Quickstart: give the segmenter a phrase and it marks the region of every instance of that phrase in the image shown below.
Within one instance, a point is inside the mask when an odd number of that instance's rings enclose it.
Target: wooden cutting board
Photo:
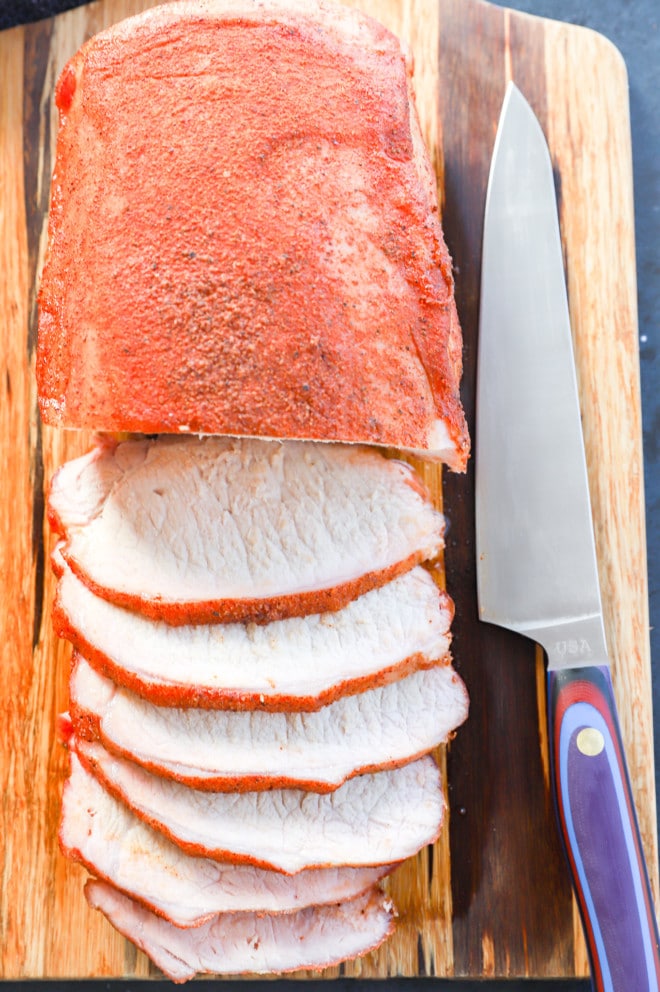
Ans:
[[[420,116],[437,170],[447,240],[455,261],[458,303],[465,336],[464,402],[473,424],[481,231],[487,172],[506,80],[513,77],[534,106],[548,137],[555,163],[606,619],[623,730],[653,886],[658,892],[637,337],[631,164],[626,73],[620,57],[606,40],[588,31],[513,13],[476,0],[358,0],[357,4],[406,39],[414,55]],[[58,464],[85,449],[90,438],[47,430],[38,422],[33,374],[36,325],[35,289],[42,260],[56,119],[52,90],[61,67],[88,35],[152,4],[147,0],[103,0],[55,18],[0,34],[0,402],[2,661],[0,762],[2,778],[0,952],[3,978],[155,975],[147,960],[86,906],[82,894],[83,871],[58,855],[56,832],[66,755],[56,736],[57,714],[66,708],[67,651],[50,633],[50,607],[54,585],[47,563],[51,540],[44,523],[44,486]],[[549,792],[542,661],[528,641],[477,622],[473,530],[473,472],[461,477],[429,470],[424,473],[448,516],[447,583],[457,605],[453,654],[472,696],[471,719],[440,759],[447,769],[450,825],[438,843],[398,870],[390,883],[400,914],[398,934],[378,953],[324,975],[563,976],[586,973],[587,967],[566,871],[557,841]]]

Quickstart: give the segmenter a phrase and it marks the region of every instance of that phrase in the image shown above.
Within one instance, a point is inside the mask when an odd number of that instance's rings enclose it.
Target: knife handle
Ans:
[[[608,667],[588,666],[572,669],[551,670],[548,674],[548,716],[554,797],[562,837],[583,922],[592,971],[593,988],[598,992],[657,992],[660,988],[660,944],[653,904],[616,711]]]

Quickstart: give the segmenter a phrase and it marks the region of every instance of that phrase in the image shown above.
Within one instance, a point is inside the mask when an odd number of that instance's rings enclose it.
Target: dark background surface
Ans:
[[[660,795],[660,734],[657,730],[660,711],[660,370],[656,358],[660,335],[660,262],[657,254],[660,243],[660,42],[659,38],[660,4],[657,0],[514,0],[506,5],[521,11],[593,28],[608,37],[621,50],[629,73],[635,198],[640,354],[644,440],[644,454],[654,708],[656,731],[655,760],[657,790]],[[439,992],[452,988],[462,992],[587,992],[588,981],[449,981],[430,979],[388,981],[388,988],[402,992],[430,985]],[[37,19],[78,5],[78,0],[0,0],[0,28]],[[145,983],[137,982],[3,982],[3,992],[15,989],[54,992],[126,992]],[[383,982],[334,981],[333,992],[378,992]],[[228,981],[205,983],[205,987],[217,986],[218,992],[243,992],[257,983]],[[302,986],[297,982],[283,980],[258,984],[265,991],[275,988],[280,992],[300,992]],[[148,982],[149,992],[163,992],[174,987],[167,981]],[[305,982],[305,992],[327,992],[327,982]]]

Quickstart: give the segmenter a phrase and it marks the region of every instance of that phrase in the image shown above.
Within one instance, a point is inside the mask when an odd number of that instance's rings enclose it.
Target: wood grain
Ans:
[[[473,424],[481,231],[487,172],[504,87],[512,76],[529,97],[548,136],[556,171],[607,627],[623,730],[654,888],[658,892],[635,292],[633,212],[626,79],[619,57],[604,39],[584,30],[543,21],[473,0],[352,0],[404,38],[414,57],[419,116],[437,171],[445,229],[456,267],[458,303],[465,336],[464,402]],[[3,978],[146,977],[156,973],[143,956],[86,907],[82,894],[83,871],[60,857],[55,836],[67,755],[56,739],[56,715],[66,708],[67,648],[54,640],[49,622],[54,582],[47,564],[51,540],[43,519],[44,485],[60,462],[86,449],[90,436],[43,429],[37,417],[33,372],[36,325],[35,293],[43,255],[56,118],[52,92],[59,70],[87,36],[152,4],[149,0],[102,0],[55,18],[0,34],[0,428],[2,545],[0,550],[2,686],[0,694],[2,819],[0,826],[0,936]],[[420,468],[448,516],[447,583],[457,605],[454,658],[472,694],[471,719],[439,759],[447,767],[451,824],[437,843],[401,868],[389,882],[400,912],[398,932],[387,945],[366,959],[324,972],[324,977],[406,975],[561,976],[586,973],[586,960],[552,816],[543,712],[545,703],[542,659],[526,640],[477,622],[473,538],[473,474],[443,477],[436,468]]]

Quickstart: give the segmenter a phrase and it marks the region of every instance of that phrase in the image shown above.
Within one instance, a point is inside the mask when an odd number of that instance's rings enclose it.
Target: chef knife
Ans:
[[[656,992],[660,987],[660,961],[658,931],[613,696],[604,628],[559,227],[551,159],[539,122],[518,88],[511,82],[504,98],[489,176],[484,223],[477,387],[476,454],[476,528],[479,619],[519,632],[540,644],[547,654],[548,724],[555,807],[585,931],[595,989],[619,992]]]

